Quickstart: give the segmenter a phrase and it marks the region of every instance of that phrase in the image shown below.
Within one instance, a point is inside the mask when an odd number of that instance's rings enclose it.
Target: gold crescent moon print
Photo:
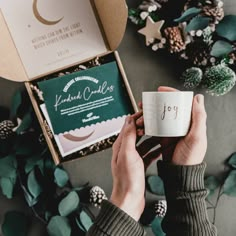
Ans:
[[[64,17],[60,18],[59,20],[53,21],[48,20],[41,16],[38,9],[38,0],[33,0],[33,11],[34,15],[38,21],[45,25],[55,25],[59,23]]]

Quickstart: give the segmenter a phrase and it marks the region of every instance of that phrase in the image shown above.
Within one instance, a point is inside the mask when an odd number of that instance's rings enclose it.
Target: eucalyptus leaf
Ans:
[[[62,168],[56,168],[54,172],[55,182],[59,187],[63,187],[68,183],[69,179],[69,177],[66,171],[61,169]]]
[[[202,30],[206,28],[209,24],[210,20],[210,18],[206,17],[200,17],[196,16],[198,17],[194,17],[189,23],[186,28],[186,32],[194,31],[198,30]]]
[[[45,220],[48,221],[50,221],[48,220],[52,217],[52,213],[48,211],[46,211],[45,214]]]
[[[210,176],[208,177],[204,180],[205,186],[208,190],[209,192],[207,198],[207,199],[211,199],[210,198],[215,192],[215,191],[220,185],[221,184],[219,180],[214,176]]]
[[[6,178],[2,177],[0,181],[1,189],[2,187],[2,192],[8,199],[12,199],[13,195],[13,193],[16,181],[16,177],[8,178]]]
[[[61,216],[67,216],[76,210],[79,204],[79,199],[78,194],[74,191],[72,191],[61,201],[58,207],[58,210]]]
[[[214,176],[210,176],[206,178],[204,182],[205,183],[205,187],[211,191],[213,191],[217,189],[220,185],[220,181]]]
[[[80,221],[80,219],[75,218],[76,223],[77,225],[80,229],[81,230],[84,232],[86,232],[86,230]]]
[[[4,158],[0,159],[0,177],[4,177],[8,178],[10,177],[15,178],[16,175],[17,163],[16,159],[14,155],[10,155]]]
[[[147,178],[147,182],[149,190],[153,193],[159,195],[165,195],[164,186],[162,179],[158,176],[150,176]]]
[[[233,49],[231,44],[225,41],[221,40],[220,40],[216,42],[215,43],[212,48],[211,53],[212,56],[217,57],[223,57],[227,55],[231,52],[232,52]]]
[[[182,16],[174,20],[176,22],[180,23],[185,22],[198,15],[202,10],[199,8],[193,7],[188,9],[181,15]]]
[[[46,169],[50,170],[54,170],[55,168],[55,164],[52,159],[53,158],[46,158],[44,161],[44,165]]]
[[[151,224],[151,227],[153,232],[155,236],[165,236],[165,233],[163,231],[161,226],[162,218],[158,217],[155,217],[155,218]]]
[[[39,165],[39,162],[42,161],[43,161],[43,160],[40,154],[38,154],[34,156],[33,157],[27,158],[25,166],[25,173],[27,174],[33,170],[35,166]]]
[[[228,163],[231,167],[236,168],[236,152],[231,155],[229,160]]]
[[[32,170],[29,175],[28,177],[27,184],[29,191],[35,199],[38,198],[42,191],[42,189],[36,178],[35,171],[36,170]]]
[[[89,229],[93,224],[93,223],[91,219],[85,211],[82,211],[80,214],[80,220],[86,231],[90,230]]]
[[[16,134],[21,134],[22,132],[27,131],[30,127],[32,123],[32,121],[31,112],[27,112],[29,113],[25,113],[27,114],[23,117],[21,125],[17,128],[16,132],[18,133]]]
[[[71,236],[71,227],[67,218],[65,217],[59,216],[56,216],[52,217],[47,227],[48,234],[51,236]]]
[[[21,186],[21,187],[24,193],[25,199],[29,207],[31,207],[35,205],[38,201],[38,199],[33,197],[27,189],[22,183]]]
[[[230,41],[235,41],[236,39],[236,15],[226,15],[221,22],[217,25],[216,30],[217,34],[222,37],[228,39]]]
[[[234,197],[236,197],[236,170],[232,170],[229,174],[225,181],[225,182],[223,186],[223,192],[227,195]]]
[[[11,116],[15,117],[17,114],[18,109],[20,106],[22,102],[22,99],[21,92],[19,89],[14,95],[12,99],[11,106]]]
[[[14,211],[10,211],[12,212],[7,212],[5,215],[3,224],[2,225],[2,231],[4,235],[5,236],[27,236],[28,232],[28,228],[29,224],[28,219],[23,213]]]

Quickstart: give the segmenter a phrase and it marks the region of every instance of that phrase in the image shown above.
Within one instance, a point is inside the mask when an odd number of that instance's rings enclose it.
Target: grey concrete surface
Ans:
[[[142,91],[150,91],[154,90],[161,85],[168,85],[179,89],[183,89],[181,82],[178,80],[179,68],[179,62],[173,58],[162,53],[155,53],[145,46],[143,37],[137,35],[135,26],[129,23],[122,43],[118,49],[136,100],[140,102]],[[235,120],[236,114],[236,86],[230,93],[222,97],[212,97],[205,94],[206,109],[208,114],[208,119],[207,123],[208,129],[208,149],[206,157],[206,161],[208,165],[206,173],[209,175],[213,174],[218,175],[223,171],[224,167],[223,163],[230,154],[236,151],[236,124]],[[95,154],[82,159],[65,164],[64,166],[69,172],[73,184],[76,185],[82,184],[88,181],[93,185],[98,185],[104,188],[109,196],[112,186],[110,166],[111,150],[106,151]],[[232,236],[236,235],[236,216],[235,212],[236,206],[236,198],[232,198],[225,196],[221,200],[217,212],[216,224],[220,236]],[[12,95],[13,91],[22,85],[6,81],[0,78],[0,105],[9,105],[9,101]],[[27,210],[21,199],[17,199],[13,201],[6,201],[2,196],[0,199],[0,224],[3,218],[3,214],[7,209],[18,208]],[[236,14],[236,2],[233,0],[225,0],[225,12],[231,14]],[[43,235],[41,227],[36,223],[29,236]],[[156,170],[155,165],[152,165],[146,174],[155,174]],[[138,1],[134,0],[127,0],[128,6],[135,6]],[[148,200],[154,199],[154,195],[148,194]],[[149,230],[148,236],[153,235]],[[198,92],[204,93],[204,91],[199,90]]]

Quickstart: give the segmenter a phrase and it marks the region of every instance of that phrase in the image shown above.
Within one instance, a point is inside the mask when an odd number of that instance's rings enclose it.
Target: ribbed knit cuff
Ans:
[[[161,161],[160,160],[157,164],[159,176],[163,179],[165,187],[165,190],[172,193],[185,192],[193,192],[201,190],[205,189],[204,188],[204,174],[206,166],[206,162],[198,165],[188,166],[182,166],[174,165],[170,163]]]
[[[108,201],[103,201],[100,213],[96,219],[95,223],[95,227],[92,227],[90,234],[95,236],[99,234],[95,233],[104,232],[104,235],[115,236],[120,236],[118,235],[127,236],[144,236],[145,232],[141,225],[123,211]]]

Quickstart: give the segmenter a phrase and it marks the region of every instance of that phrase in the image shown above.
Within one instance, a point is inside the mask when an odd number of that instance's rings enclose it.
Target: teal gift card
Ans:
[[[133,113],[133,109],[125,86],[116,62],[112,62],[103,65],[57,78],[39,82],[38,84],[43,93],[47,111],[53,128],[54,134],[62,134],[69,131],[89,126]]]

